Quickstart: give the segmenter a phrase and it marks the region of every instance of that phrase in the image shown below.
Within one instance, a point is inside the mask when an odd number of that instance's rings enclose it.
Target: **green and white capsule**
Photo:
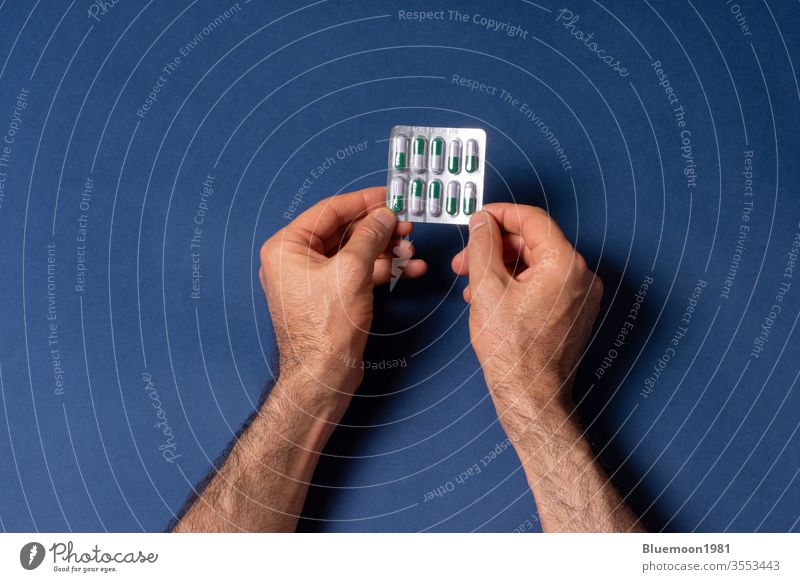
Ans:
[[[465,215],[471,215],[474,213],[476,205],[476,185],[472,182],[467,182],[464,187],[463,211]]]
[[[409,192],[409,205],[411,214],[418,216],[422,214],[424,210],[424,200],[423,196],[424,190],[424,181],[421,179],[415,179],[411,181]]]
[[[437,217],[441,214],[442,210],[441,195],[442,185],[439,180],[432,180],[428,186],[428,213],[432,216]]]
[[[420,136],[416,136],[413,140],[412,146],[411,165],[412,171],[417,173],[425,171],[426,165],[426,141],[424,137]]]
[[[430,167],[431,171],[438,174],[444,172],[445,146],[444,140],[440,137],[436,137],[431,141],[430,152]]]
[[[458,139],[454,139],[449,142],[448,151],[447,164],[448,172],[452,174],[457,174],[460,172],[462,151],[462,142]]]
[[[406,180],[396,175],[392,180],[390,186],[390,207],[396,214],[400,214],[404,211],[405,205],[405,198]]]
[[[455,216],[458,212],[460,189],[460,182],[453,180],[448,182],[446,190],[446,197],[445,201],[447,213],[453,216]]]
[[[465,170],[469,173],[473,173],[477,171],[479,162],[479,149],[477,141],[474,139],[470,139],[466,142],[465,163]]]
[[[398,135],[394,137],[393,158],[393,165],[395,170],[403,171],[407,168],[408,140],[406,136]]]

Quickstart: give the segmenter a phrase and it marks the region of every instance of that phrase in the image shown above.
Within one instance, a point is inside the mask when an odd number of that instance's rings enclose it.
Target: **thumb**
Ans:
[[[348,242],[342,248],[357,256],[370,266],[386,248],[397,223],[396,215],[389,208],[381,207],[369,213],[353,231]]]
[[[494,218],[489,212],[479,211],[474,214],[470,221],[469,228],[469,237],[467,249],[469,285],[474,294],[486,278],[500,280],[505,284],[509,274],[503,261],[503,246],[499,226]]]

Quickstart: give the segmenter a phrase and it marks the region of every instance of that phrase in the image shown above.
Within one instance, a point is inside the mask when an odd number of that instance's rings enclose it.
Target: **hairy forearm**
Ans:
[[[543,530],[547,532],[641,532],[645,530],[600,466],[572,411],[571,405],[558,397],[540,401],[533,397],[523,397],[507,409],[503,423],[520,458],[529,484],[535,496]]]
[[[317,460],[341,413],[340,407],[324,392],[330,392],[309,377],[286,377],[282,376],[252,422],[232,449],[228,458],[173,530],[177,532],[233,532],[240,531],[287,532],[295,530]]]

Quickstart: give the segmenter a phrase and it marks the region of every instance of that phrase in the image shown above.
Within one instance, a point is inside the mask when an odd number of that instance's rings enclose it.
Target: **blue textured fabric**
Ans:
[[[800,96],[795,68],[800,59],[798,3],[548,2],[441,3],[337,2],[14,2],[0,3],[0,293],[0,525],[6,530],[161,531],[246,418],[274,369],[273,335],[257,277],[259,244],[295,215],[327,195],[385,183],[386,141],[392,124],[482,127],[488,135],[487,199],[545,205],[606,284],[605,306],[575,385],[581,412],[601,460],[651,528],[671,530],[800,530],[800,461],[797,326],[800,285],[797,268]],[[365,358],[373,367],[319,466],[300,527],[305,531],[538,531],[534,499],[497,419],[469,342],[463,286],[448,265],[467,237],[462,227],[418,227],[412,240],[431,268],[427,277],[376,292],[376,318]]]

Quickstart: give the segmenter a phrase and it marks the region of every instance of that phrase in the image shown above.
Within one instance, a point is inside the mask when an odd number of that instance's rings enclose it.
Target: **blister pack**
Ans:
[[[397,214],[399,219],[414,222],[454,224],[468,224],[471,216],[483,206],[484,175],[486,154],[486,132],[477,128],[449,128],[397,125],[392,128],[389,144],[387,192],[386,205]]]

